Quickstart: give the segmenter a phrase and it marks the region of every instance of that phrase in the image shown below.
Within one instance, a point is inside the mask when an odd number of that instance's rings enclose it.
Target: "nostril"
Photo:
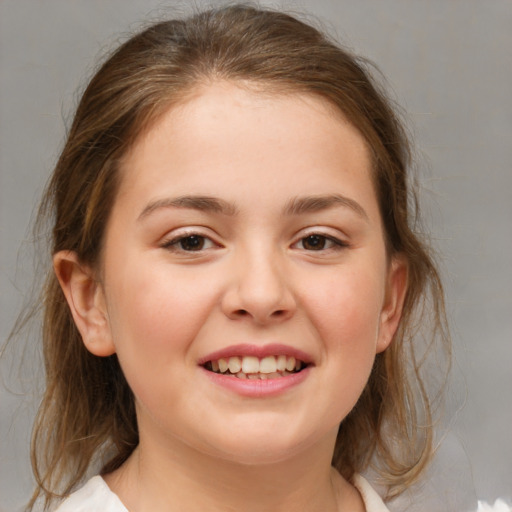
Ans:
[[[256,314],[252,313],[251,309],[236,309],[231,312],[230,315],[233,319],[237,318],[239,319],[243,318],[248,317],[254,318],[258,322],[263,322],[272,320],[277,321],[283,320],[287,317],[288,309],[279,309],[270,312],[266,314]]]

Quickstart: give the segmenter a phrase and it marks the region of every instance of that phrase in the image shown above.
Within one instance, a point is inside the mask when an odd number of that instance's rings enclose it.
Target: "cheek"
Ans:
[[[381,309],[384,291],[382,279],[379,273],[368,271],[368,266],[365,271],[354,270],[350,272],[340,272],[334,276],[318,283],[310,292],[310,318],[322,342],[323,350],[322,364],[326,370],[322,375],[324,381],[322,387],[326,392],[324,398],[327,409],[332,416],[332,423],[339,423],[355,405],[368,379],[375,359]]]
[[[324,335],[325,339],[331,342],[331,349],[340,350],[349,345],[362,348],[369,343],[375,343],[377,336],[384,291],[382,280],[378,274],[355,270],[357,271],[345,272],[341,271],[330,278],[323,280],[316,285],[313,292],[310,287],[310,303],[315,324]]]
[[[175,346],[184,344],[187,339],[187,332],[193,331],[212,300],[209,286],[205,286],[204,280],[197,278],[190,272],[175,272],[167,265],[149,264],[142,267],[133,265],[127,265],[113,276],[109,288],[113,292],[107,296],[110,305],[109,314],[114,340],[123,345],[128,339],[132,343],[145,346],[161,344]]]
[[[111,278],[110,286],[111,294],[107,294],[109,309],[109,320],[111,332],[119,360],[128,381],[136,396],[142,401],[151,400],[151,389],[159,389],[159,380],[166,382],[182,377],[182,367],[175,363],[185,361],[195,364],[189,355],[189,349],[201,328],[215,300],[211,291],[212,287],[202,285],[171,272],[167,266],[150,265],[131,271],[131,265],[127,265]]]

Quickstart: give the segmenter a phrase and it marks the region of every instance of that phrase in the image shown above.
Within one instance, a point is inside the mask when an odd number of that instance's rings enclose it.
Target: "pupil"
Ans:
[[[306,237],[303,242],[303,246],[305,249],[314,250],[319,250],[324,248],[325,246],[326,240],[324,236],[316,235],[311,235],[307,237]]]
[[[180,243],[182,249],[188,251],[196,251],[201,249],[204,245],[204,238],[200,236],[195,235],[191,235],[181,240]]]

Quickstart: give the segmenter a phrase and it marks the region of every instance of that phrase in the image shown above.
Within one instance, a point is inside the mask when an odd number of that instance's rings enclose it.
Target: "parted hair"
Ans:
[[[373,67],[306,22],[284,13],[243,4],[201,11],[185,19],[157,22],[135,35],[114,51],[98,69],[81,97],[63,149],[47,187],[38,218],[48,220],[52,225],[51,251],[73,250],[81,262],[99,269],[105,230],[120,181],[119,162],[137,138],[168,110],[186,99],[199,86],[219,80],[253,84],[270,93],[309,93],[325,99],[364,136],[372,158],[372,176],[384,227],[388,256],[401,255],[408,264],[408,286],[400,325],[389,348],[377,356],[371,374],[360,400],[340,426],[332,463],[346,479],[370,466],[378,472],[391,498],[401,492],[421,474],[433,454],[433,425],[432,404],[422,366],[424,352],[435,342],[449,351],[442,285],[427,243],[418,234],[418,214],[408,138],[394,106],[375,79]],[[47,510],[54,499],[72,491],[84,478],[92,465],[99,465],[105,473],[120,467],[139,443],[134,398],[115,355],[97,358],[86,350],[54,273],[49,271],[43,292],[43,345],[46,380],[46,389],[33,430],[32,463],[37,485],[29,509],[41,498]]]

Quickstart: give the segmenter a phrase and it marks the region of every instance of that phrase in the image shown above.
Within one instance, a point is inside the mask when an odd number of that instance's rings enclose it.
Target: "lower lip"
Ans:
[[[272,397],[283,393],[303,382],[308,377],[310,370],[309,366],[299,372],[279,378],[261,380],[259,379],[242,379],[217,373],[201,368],[202,370],[214,383],[242,396],[257,398]]]

